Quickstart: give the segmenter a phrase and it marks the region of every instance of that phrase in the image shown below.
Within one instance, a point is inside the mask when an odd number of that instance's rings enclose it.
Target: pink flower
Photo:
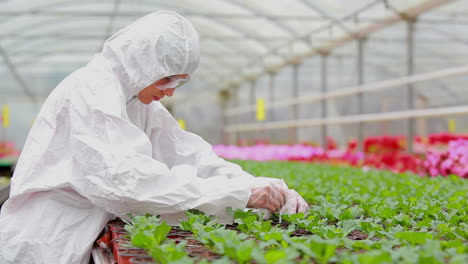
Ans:
[[[432,167],[429,169],[429,172],[430,176],[435,177],[439,175],[440,175],[437,169],[438,168]]]

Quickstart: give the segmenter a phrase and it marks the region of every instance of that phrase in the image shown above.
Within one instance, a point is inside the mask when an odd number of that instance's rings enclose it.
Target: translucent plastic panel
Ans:
[[[34,50],[44,47],[37,44],[42,43],[49,42],[49,44],[53,44],[57,42],[65,42],[69,43],[85,41],[102,41],[106,35],[103,29],[89,28],[87,31],[82,28],[78,29],[84,33],[77,32],[71,33],[67,30],[62,30],[62,32],[57,32],[49,34],[38,34],[20,35],[12,37],[2,38],[2,43],[3,47],[9,50],[19,50],[27,48]]]
[[[379,2],[375,1],[377,3],[357,14],[357,18],[360,19],[362,18],[365,22],[366,19],[376,19],[381,20],[395,15],[392,9],[386,7],[383,0],[379,4]],[[421,1],[418,2],[422,2],[422,0]]]
[[[408,8],[410,8],[418,4],[420,4],[424,2],[423,0],[393,0],[389,1],[389,6],[390,4],[391,8],[394,8],[398,10],[404,10]]]
[[[24,57],[34,56],[37,54],[45,54],[50,53],[56,51],[65,50],[70,51],[76,50],[80,52],[88,52],[90,55],[101,49],[101,46],[103,39],[93,39],[71,40],[66,38],[62,39],[56,39],[44,38],[42,39],[32,39],[28,42],[19,42],[17,46],[11,46],[5,47],[9,52],[10,56],[26,56]]]
[[[103,11],[109,11],[110,13],[114,10],[115,1],[98,1],[82,0],[78,2],[76,1],[63,1],[60,3],[54,4],[46,8],[47,10],[54,11],[71,11],[79,13],[80,12],[90,12],[88,13]],[[126,9],[121,9],[124,10]]]
[[[372,0],[339,0],[335,1],[329,1],[317,3],[315,3],[316,6],[321,9],[328,13],[330,15],[339,18],[341,18],[347,15],[352,12],[358,8],[362,7],[374,2],[376,2]],[[310,0],[309,0],[309,2],[315,2]]]
[[[233,53],[243,57],[257,56],[261,54],[266,51],[266,47],[258,45],[262,45],[258,41],[239,38],[240,39],[230,40],[229,38],[223,39],[217,39],[201,38],[200,44],[202,52],[206,52],[210,54],[216,54],[221,56],[226,53],[230,54]],[[249,48],[253,46],[254,48]]]
[[[55,54],[45,57],[43,57],[34,63],[51,63],[49,64],[61,63],[66,64],[64,63],[70,64],[85,63],[89,62],[92,58],[92,55],[86,54],[63,54],[57,53],[59,54]]]
[[[24,29],[27,33],[34,34],[34,33],[38,34],[42,33],[44,34],[53,33],[57,31],[66,29],[67,30],[72,30],[82,28],[90,28],[95,27],[102,28],[104,32],[106,27],[109,23],[109,19],[103,18],[88,18],[83,21],[78,21],[68,20],[64,19],[58,23],[40,25],[36,24],[36,26]]]
[[[310,15],[311,11],[305,4],[300,1],[290,1],[272,0],[268,1],[267,5],[259,1],[251,1],[246,0],[242,1],[238,1],[245,4],[255,11],[260,14],[279,15],[292,16],[297,15],[301,15],[305,14]],[[308,1],[303,1],[306,2]]]
[[[39,64],[27,64],[20,67],[19,71],[22,75],[27,76],[30,74],[40,74],[44,76],[45,77],[50,74],[53,73],[64,73],[65,75],[70,73],[74,71],[84,65],[81,63],[68,63],[59,65],[55,65],[42,63],[37,63]],[[22,91],[17,91],[20,92]]]
[[[468,58],[468,39],[465,38],[466,34],[463,30],[457,30],[458,25],[430,25],[430,26],[418,24],[418,32],[416,35],[416,55],[417,72],[431,71],[448,67],[452,67],[466,65],[466,58]]]
[[[422,83],[417,87],[419,87],[418,92],[422,94],[428,101],[428,106],[443,106],[468,105],[468,94],[466,86],[468,82],[468,76],[461,76],[457,77],[453,77],[441,80],[434,81]]]
[[[238,52],[238,50],[231,48],[231,45],[223,45],[223,43],[222,42],[212,41],[207,42],[201,41],[201,48],[200,46],[202,57],[204,53],[205,54],[216,56],[222,56],[225,54],[230,55],[239,53]],[[246,51],[246,54],[252,54],[250,55],[257,54],[252,52],[247,53]]]
[[[357,70],[358,49],[358,45],[356,40],[345,45],[333,50],[327,57],[328,89],[329,91],[340,90],[353,86],[357,84],[358,68]],[[320,69],[317,69],[316,74],[320,77]],[[365,63],[363,67],[367,66]]]
[[[205,33],[212,33],[208,35],[215,36],[243,36],[243,32],[242,32],[235,28],[230,25],[223,22],[223,23],[214,22],[210,19],[202,17],[195,17],[190,19],[190,21],[198,32],[201,35]]]
[[[63,2],[65,1],[49,0],[38,0],[34,1],[22,0],[14,0],[16,1],[10,0],[6,0],[8,1],[2,1],[0,2],[0,6],[1,10],[10,11],[25,11],[51,4],[52,3]]]
[[[407,35],[405,23],[400,23],[376,33],[369,37],[365,43],[364,52],[365,63],[370,65],[365,67],[365,78],[366,82],[380,81],[407,75],[407,69],[406,65],[407,57],[407,46],[405,41],[398,42],[383,42],[379,40],[382,38],[397,38],[403,40],[405,40]]]
[[[41,16],[37,17],[26,15],[21,16],[12,17],[0,25],[2,35],[14,34],[12,35],[24,34],[24,30],[36,28],[46,24],[52,24],[61,22],[64,19],[56,18],[51,18],[48,16]]]
[[[204,92],[209,95],[230,81],[261,71],[263,67],[277,66],[292,56],[311,55],[313,51],[347,35],[389,17],[396,17],[398,12],[426,2],[422,0],[400,0],[378,1],[370,0],[302,1],[194,0],[165,1],[159,0],[121,1],[115,17],[111,19],[115,4],[113,0],[98,1],[86,0],[58,0],[42,1],[16,0],[12,1],[0,1],[0,44],[7,52],[21,73],[34,79],[38,93],[47,94],[57,81],[89,60],[108,36],[147,13],[160,10],[174,10],[187,17],[198,31],[201,39],[201,62],[195,74],[199,81],[193,84],[194,93]],[[468,5],[467,1],[454,1],[420,16],[415,27],[414,73],[423,73],[466,64],[468,41],[465,15]],[[405,76],[407,72],[407,23],[403,21],[369,36],[364,48],[364,82],[372,82]],[[356,83],[356,41],[332,49],[328,58],[328,86],[330,90],[339,89]],[[429,106],[446,105],[466,102],[466,77],[455,80],[444,80],[415,85],[418,96],[427,97]],[[405,87],[399,87],[397,92],[374,93],[365,95],[366,112],[400,110],[406,107]],[[320,92],[320,55],[315,55],[301,64],[299,72],[300,95]],[[284,91],[280,98],[290,95],[292,82],[290,67],[279,70],[275,83],[277,91]],[[353,98],[336,100],[329,105],[331,113],[348,114],[354,113],[356,104]],[[2,83],[1,90],[22,95],[22,91],[4,66],[0,70],[0,76],[7,81]],[[320,103],[301,105],[301,117],[311,118],[320,116]],[[301,138],[305,140],[320,140],[320,132],[317,128],[300,129]],[[370,134],[385,131],[394,131],[399,122],[369,126]],[[269,76],[263,76],[257,84],[265,97],[269,86]],[[180,111],[184,114],[199,111],[201,117],[203,107],[194,103]],[[337,22],[358,8],[369,4],[370,8],[343,21]],[[345,126],[335,132],[354,135],[353,129]],[[316,32],[300,42],[294,38],[311,32]],[[248,83],[238,92],[244,96],[248,94]],[[215,109],[217,103],[214,98],[210,103],[210,109]],[[208,130],[209,125],[197,128],[193,123],[194,129]],[[443,121],[435,120],[434,126]],[[331,22],[334,26],[326,29]],[[186,94],[193,89],[185,89]],[[112,28],[108,29],[112,20]]]
[[[197,12],[204,12],[209,14],[216,13],[228,15],[237,14],[248,14],[248,12],[241,6],[235,4],[228,0],[223,1],[215,0],[186,0],[180,1],[170,1],[176,3],[179,8],[188,7],[188,9],[192,10],[196,7]],[[160,3],[170,2],[168,1],[157,1]]]
[[[183,119],[185,122],[187,130],[201,136],[206,140],[213,144],[220,143],[221,131],[221,124],[223,123],[222,114],[222,110],[218,101],[216,93],[200,93],[199,98],[191,98],[183,102],[175,104],[173,108],[174,109],[173,114],[176,119]],[[203,104],[199,103],[201,97],[203,100]],[[210,109],[210,111],[206,111],[206,109]]]
[[[18,85],[16,81],[11,74],[9,70],[5,67],[0,67],[0,77],[2,81],[1,80],[0,87],[0,95],[3,97],[9,95],[14,95],[18,94]]]
[[[297,35],[301,36],[310,32],[320,27],[322,27],[328,24],[330,22],[327,20],[325,20],[319,16],[313,15],[308,15],[310,16],[306,16],[294,19],[295,18],[288,19],[284,19],[282,23],[286,25],[291,28],[293,28],[296,33],[297,31]]]
[[[212,56],[207,56],[203,57],[204,62],[209,62],[210,64],[215,65],[217,64],[219,68],[222,64],[223,66],[221,67],[230,67],[228,68],[239,67],[240,65],[244,65],[247,61],[247,59],[243,57],[236,57],[232,56],[228,58],[218,57],[219,58]]]
[[[248,36],[273,37],[290,37],[296,35],[296,32],[292,29],[283,25],[281,21],[272,21],[267,19],[259,18],[248,18],[250,19],[245,19],[233,22],[230,24],[235,24],[234,26],[239,29],[243,31]]]

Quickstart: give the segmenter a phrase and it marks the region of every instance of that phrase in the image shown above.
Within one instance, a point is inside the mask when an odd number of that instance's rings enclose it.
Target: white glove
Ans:
[[[253,182],[251,185],[252,194],[249,200],[247,207],[252,208],[260,208],[267,209],[274,213],[279,211],[280,214],[294,214],[300,212],[307,212],[309,208],[307,203],[295,190],[289,189],[285,182],[281,179],[262,177],[255,177]]]
[[[305,213],[308,211],[309,207],[307,203],[295,190],[291,189],[289,189],[287,193],[286,203],[284,205],[281,209],[280,212],[282,214],[295,214],[300,212],[304,212]]]
[[[286,199],[287,189],[284,189],[280,184],[270,183],[265,186],[261,187],[256,187],[251,189],[251,195],[248,202],[247,207],[252,208],[262,208],[270,210],[272,212],[277,212],[285,205]]]

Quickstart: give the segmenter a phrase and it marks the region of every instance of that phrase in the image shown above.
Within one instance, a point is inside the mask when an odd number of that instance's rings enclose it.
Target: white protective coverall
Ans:
[[[140,91],[163,77],[179,74],[192,74],[199,62],[199,42],[197,33],[189,22],[173,12],[157,12],[145,16],[115,34],[105,42],[102,52],[94,56],[90,63],[65,78],[48,97],[36,119],[25,144],[12,179],[10,199],[3,205],[0,217],[0,264],[13,263],[17,264],[34,263],[61,264],[88,263],[93,243],[107,222],[116,216],[124,217],[126,213],[139,214],[149,213],[159,214],[171,223],[182,216],[185,209],[197,208],[225,223],[232,221],[226,214],[225,207],[245,208],[248,202],[254,177],[244,171],[238,166],[217,157],[208,143],[198,136],[180,129],[179,125],[166,109],[158,101],[146,105],[135,99],[127,105],[128,101]]]

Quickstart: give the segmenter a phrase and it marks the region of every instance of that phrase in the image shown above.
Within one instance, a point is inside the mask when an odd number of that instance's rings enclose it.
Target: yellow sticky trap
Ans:
[[[9,127],[10,123],[10,118],[9,113],[10,115],[9,106],[10,105],[4,104],[2,108],[2,119],[3,127],[5,128]]]
[[[260,99],[262,98],[256,100],[256,118],[258,121],[262,121],[265,120],[265,104],[264,99]]]
[[[179,126],[183,129],[185,130],[186,128],[185,121],[182,119],[178,119]]]
[[[449,132],[453,133],[456,132],[456,120],[454,119],[449,119],[448,124],[448,128]]]

